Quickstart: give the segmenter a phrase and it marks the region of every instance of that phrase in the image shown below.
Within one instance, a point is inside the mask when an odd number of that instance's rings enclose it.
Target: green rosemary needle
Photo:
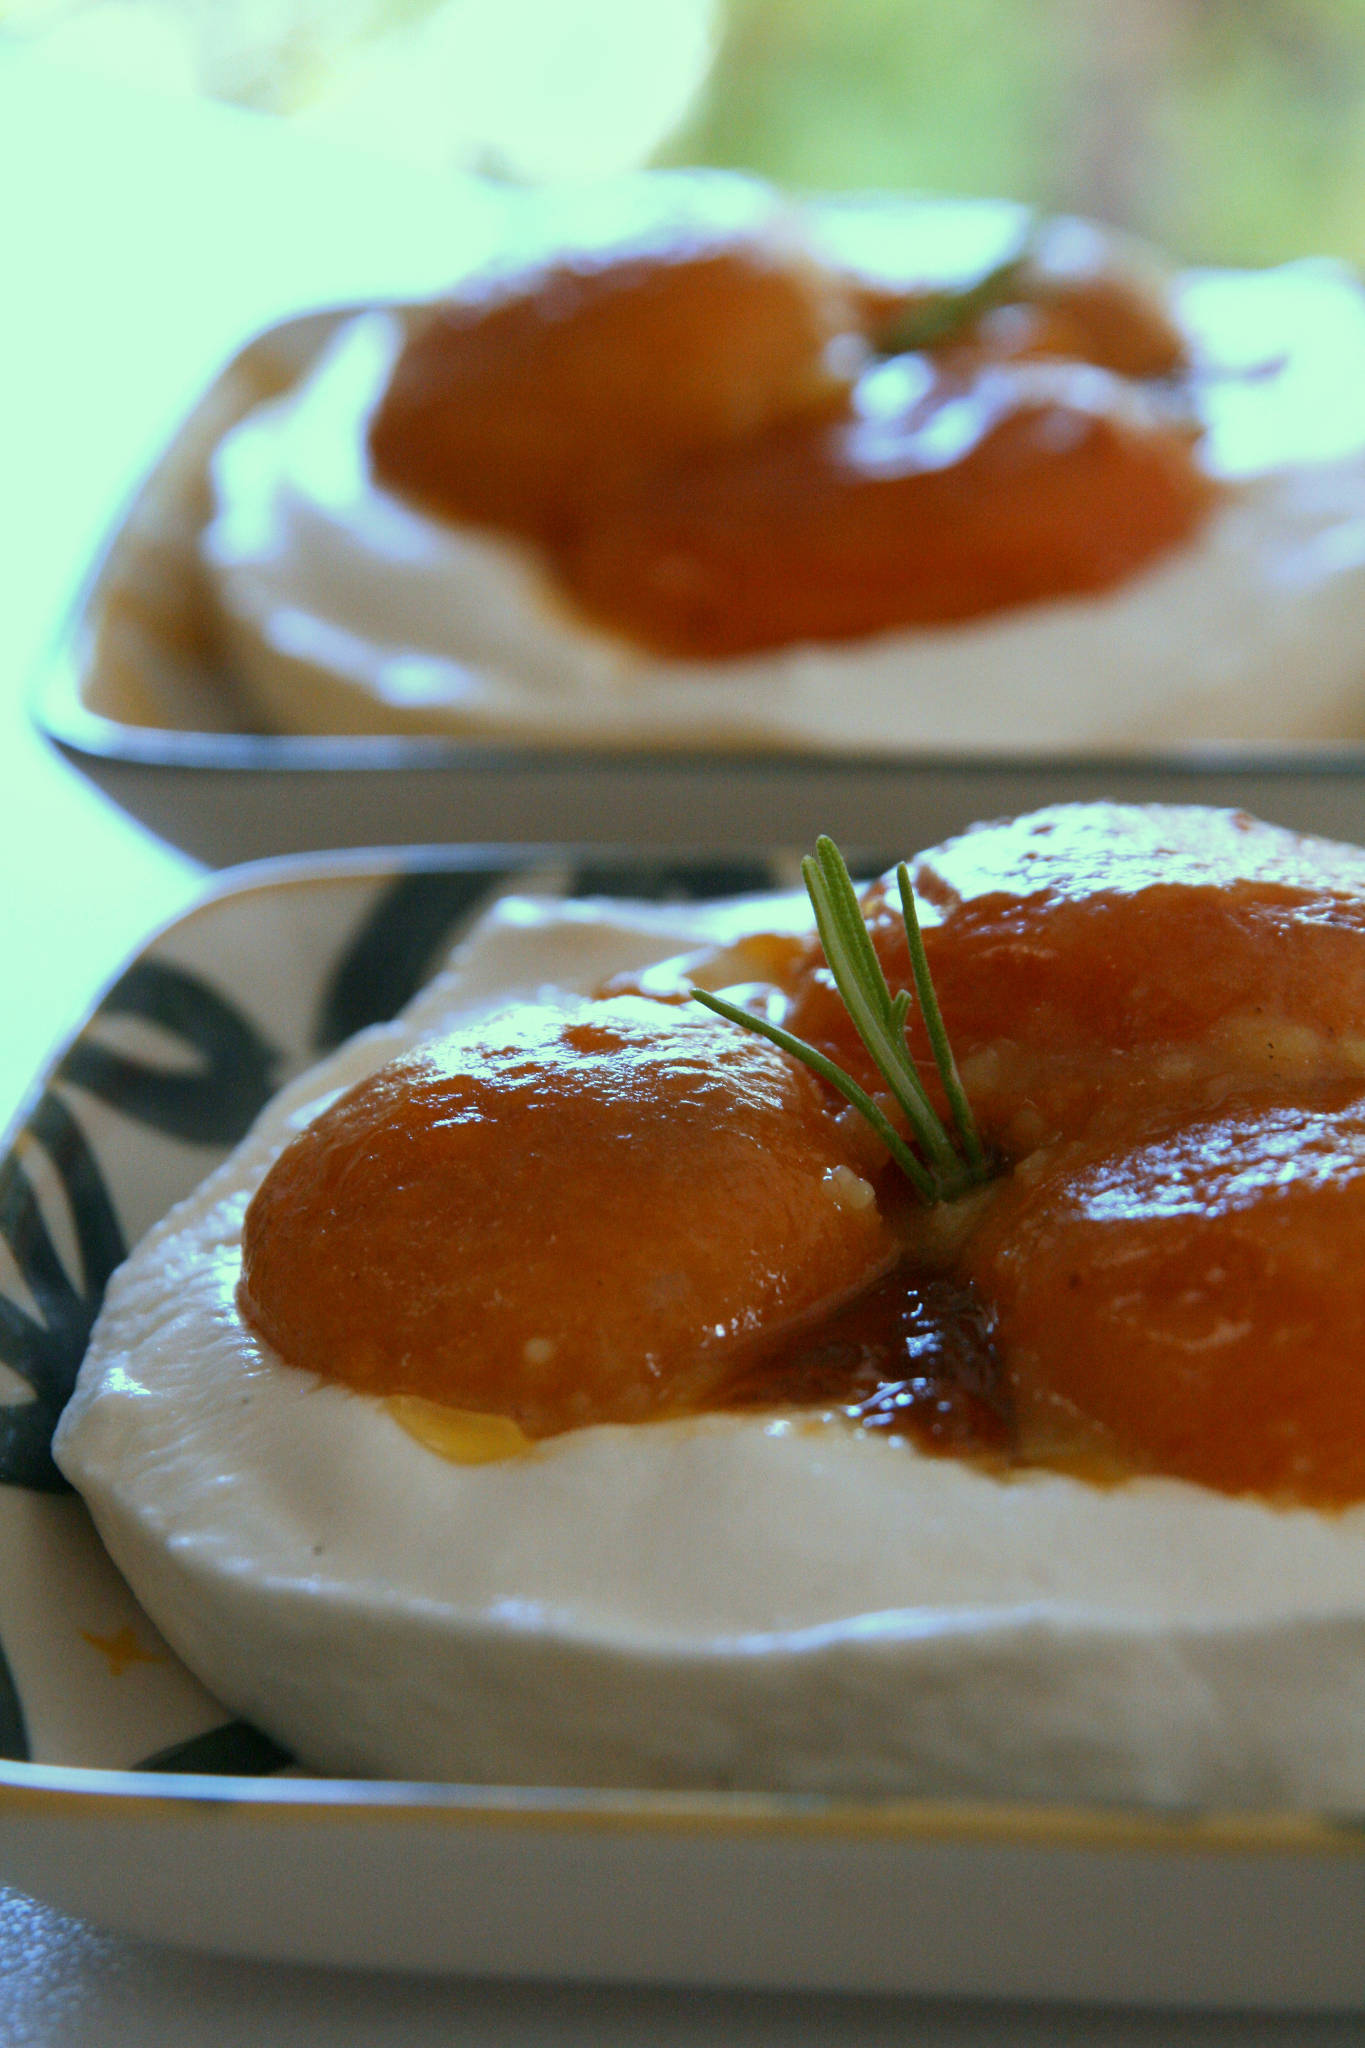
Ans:
[[[847,867],[832,839],[820,837],[814,854],[803,860],[802,871],[831,975],[857,1032],[909,1126],[915,1151],[861,1086],[834,1061],[790,1032],[708,991],[693,987],[691,997],[718,1015],[772,1041],[834,1088],[862,1115],[925,1203],[955,1200],[990,1177],[991,1172],[953,1056],[933,986],[915,906],[908,868],[903,862],[896,871],[916,995],[902,989],[893,998],[870,937]],[[924,1018],[931,1048],[958,1134],[956,1144],[929,1098],[906,1044],[906,1021],[916,998]]]
[[[884,355],[912,353],[936,348],[958,337],[996,307],[1009,303],[1025,279],[1034,253],[1035,231],[1032,221],[1013,252],[968,286],[931,293],[892,317],[874,337],[877,352]]]

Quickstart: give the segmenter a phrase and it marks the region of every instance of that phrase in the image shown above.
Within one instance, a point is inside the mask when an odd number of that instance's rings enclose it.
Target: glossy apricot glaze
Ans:
[[[946,1209],[919,1210],[864,1125],[803,1068],[735,1027],[685,1024],[662,969],[647,994],[605,998],[571,1021],[540,1011],[397,1062],[327,1110],[278,1162],[248,1212],[242,1301],[249,1318],[288,1361],[362,1388],[509,1418],[531,1437],[585,1424],[721,1409],[836,1412],[866,1432],[1007,1468],[1054,1467],[1103,1484],[1147,1474],[1331,1509],[1365,1497],[1365,853],[1304,839],[1231,813],[1079,805],[977,830],[923,857],[915,870],[944,1016],[1001,1171],[990,1188]],[[762,938],[687,969],[779,1011],[805,1036],[814,1020],[843,1065],[859,1066],[815,946]],[[882,884],[868,898],[869,922],[894,989],[905,964]]]
[[[705,1406],[753,1335],[821,1312],[868,1284],[894,1257],[894,1240],[819,1083],[776,1050],[718,1022],[694,1021],[662,1006],[627,998],[602,1003],[578,1019],[528,1004],[488,1029],[451,1037],[382,1069],[327,1109],[279,1158],[247,1212],[240,1301],[247,1318],[287,1362],[374,1394],[405,1395],[511,1418],[531,1437],[590,1422],[631,1421]]]
[[[445,518],[502,531],[539,549],[563,597],[600,625],[664,656],[713,661],[808,641],[848,641],[896,629],[949,625],[1020,605],[1110,589],[1183,544],[1203,522],[1215,495],[1195,456],[1188,414],[1142,380],[1173,378],[1183,365],[1178,336],[1143,298],[1110,279],[1052,288],[1038,302],[1000,307],[933,353],[879,355],[872,329],[888,320],[838,274],[756,238],[688,243],[583,266],[554,268],[439,310],[406,346],[370,428],[369,451],[377,480]]]
[[[1234,1089],[1339,1080],[1365,1082],[1365,851],[1300,837],[1234,812],[1095,804],[1060,807],[966,833],[911,864],[928,956],[949,1034],[983,1131],[1010,1158],[1101,1123],[1129,1128],[1152,1108],[1208,1108]],[[790,1026],[873,1087],[878,1084],[813,940],[802,963],[786,972]],[[908,957],[897,889],[888,877],[866,899],[868,922],[891,987],[908,985]],[[931,1074],[927,1041],[916,1018],[910,1036],[928,1078]]]

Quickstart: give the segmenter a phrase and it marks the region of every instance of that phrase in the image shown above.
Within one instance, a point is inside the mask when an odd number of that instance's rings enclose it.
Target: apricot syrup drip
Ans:
[[[854,1300],[801,1331],[790,1333],[749,1360],[722,1392],[716,1405],[731,1409],[804,1409],[839,1413],[871,1433],[908,1438],[923,1450],[1004,1462],[1016,1446],[1012,1392],[995,1345],[993,1312],[973,1286],[947,1276],[926,1277],[912,1262],[899,1266]]]
[[[925,1450],[1004,1454],[1014,1443],[1011,1396],[993,1341],[993,1314],[968,1281],[930,1271],[912,1254],[855,1298],[813,1322],[758,1346],[718,1401],[723,1406],[834,1406],[866,1429],[911,1437]],[[692,988],[693,1001],[785,1050],[839,1093],[862,1118],[923,1205],[951,1202],[984,1185],[992,1173],[953,1057],[925,952],[908,870],[903,863],[896,873],[907,960],[915,991],[891,994],[843,857],[832,841],[823,836],[801,866],[829,972],[860,1043],[909,1128],[908,1142],[884,1110],[842,1067],[780,1026],[708,990]],[[906,1022],[916,1002],[958,1142],[950,1137],[907,1050]]]

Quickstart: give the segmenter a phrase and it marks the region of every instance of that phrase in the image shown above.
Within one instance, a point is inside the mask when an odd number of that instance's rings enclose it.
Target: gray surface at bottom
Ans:
[[[214,1959],[107,1934],[12,1891],[0,1889],[0,2042],[10,2048],[140,2048],[163,2042],[187,2048],[442,2048],[703,2048],[950,2048],[1152,2048],[1177,2042],[1197,2048],[1342,2048],[1365,2041],[1365,2016],[1219,2015],[875,1997],[652,1990],[440,1979]],[[890,1939],[914,1939],[908,1930],[887,1930]]]

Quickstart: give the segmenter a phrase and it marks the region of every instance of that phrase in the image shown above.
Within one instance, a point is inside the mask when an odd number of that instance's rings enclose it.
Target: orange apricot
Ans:
[[[836,277],[767,237],[699,234],[604,258],[566,261],[450,302],[437,310],[407,344],[371,425],[368,446],[378,480],[453,519],[503,528],[552,545],[642,471],[695,449],[751,434],[776,418],[822,402],[840,388],[827,362],[828,345],[847,324],[846,297]]]
[[[992,1143],[1013,1157],[1093,1123],[1120,1128],[1149,1107],[1206,1109],[1239,1088],[1365,1078],[1365,851],[1308,838],[1230,811],[1096,804],[1058,807],[972,830],[921,856],[911,867],[928,953],[947,1028],[977,1116]],[[814,941],[792,987],[788,1025],[870,1082],[874,1079]],[[909,982],[907,949],[893,877],[871,890],[866,905],[872,935],[892,988]],[[928,1045],[916,1021],[911,1040],[929,1078]]]
[[[859,1290],[891,1262],[895,1240],[820,1085],[788,1056],[726,1024],[626,996],[571,1014],[531,1004],[398,1058],[327,1107],[277,1159],[247,1211],[240,1299],[247,1320],[287,1362],[376,1395],[403,1394],[510,1417],[531,1437],[598,1422],[636,1421],[704,1406],[750,1344]]]
[[[967,1266],[996,1316],[996,1340],[1011,1391],[1022,1459],[1178,1477],[1220,1489],[1326,1506],[1365,1496],[1365,1095],[1337,1087],[1304,1102],[1244,1102],[1217,1115],[1175,1124],[1135,1145],[1092,1144],[1064,1147],[1042,1172],[1015,1174],[967,1252]]]
[[[898,629],[944,625],[1059,597],[1109,589],[1183,542],[1205,517],[1214,493],[1192,458],[1187,431],[1133,407],[1129,392],[1099,372],[1052,365],[935,366],[926,358],[907,358],[866,372],[840,411],[779,421],[761,433],[643,473],[563,548],[558,564],[566,586],[587,613],[661,655],[715,660],[803,642],[840,642]]]

